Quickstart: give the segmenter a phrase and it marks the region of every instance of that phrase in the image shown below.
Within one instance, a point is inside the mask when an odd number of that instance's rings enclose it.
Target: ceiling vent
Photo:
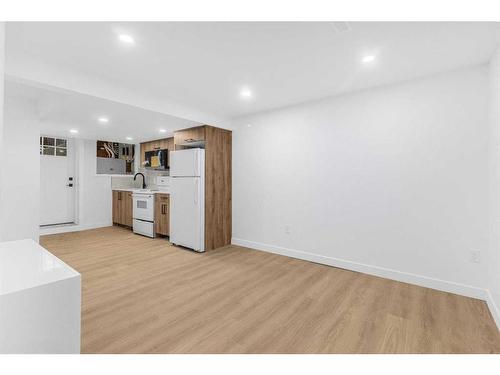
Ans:
[[[331,22],[331,24],[335,32],[340,34],[341,33],[345,33],[351,31],[351,27],[349,22]]]

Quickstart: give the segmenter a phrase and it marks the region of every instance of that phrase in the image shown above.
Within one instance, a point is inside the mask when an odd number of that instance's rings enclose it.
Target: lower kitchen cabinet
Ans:
[[[133,207],[132,192],[113,190],[112,195],[113,204],[112,205],[112,218],[113,224],[121,225],[129,227],[133,227]],[[169,194],[159,194],[155,194],[155,222],[154,226],[156,234],[167,236],[170,236],[169,227],[169,213],[170,203]]]
[[[132,196],[132,192],[113,190],[112,195],[113,200],[112,209],[112,220],[114,224],[124,225],[125,226],[132,227],[132,213],[133,209]]]
[[[155,194],[155,230],[156,234],[164,235],[169,236],[169,203],[170,203],[168,194]]]
[[[131,227],[133,226],[133,206],[132,193],[130,192],[125,192],[126,197],[125,200],[124,206],[123,221],[124,225]]]

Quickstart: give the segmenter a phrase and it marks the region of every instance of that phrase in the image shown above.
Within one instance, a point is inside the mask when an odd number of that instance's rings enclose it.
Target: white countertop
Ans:
[[[142,189],[134,188],[114,188],[111,190],[118,191],[137,192],[146,192]],[[151,190],[145,189],[148,190],[147,193],[154,194],[170,194],[169,190]]]
[[[38,244],[32,240],[20,240],[0,243],[0,295],[6,294],[43,285],[69,278],[81,276],[80,274],[72,268]]]

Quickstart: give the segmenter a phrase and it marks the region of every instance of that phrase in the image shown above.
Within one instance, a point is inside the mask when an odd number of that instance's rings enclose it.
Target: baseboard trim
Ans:
[[[105,227],[112,226],[112,223],[96,223],[92,224],[81,225],[79,224],[62,226],[58,227],[52,227],[40,228],[39,233],[40,236],[45,235],[57,234],[73,232],[100,228]]]
[[[485,289],[463,284],[429,277],[376,266],[315,254],[298,250],[290,249],[272,245],[255,242],[237,238],[232,238],[232,244],[264,251],[286,256],[354,271],[368,274],[393,280],[407,283],[473,298],[488,301],[489,292]]]
[[[486,300],[488,307],[495,322],[500,332],[500,310],[499,306],[497,306],[490,291],[488,289],[487,291],[487,296]]]

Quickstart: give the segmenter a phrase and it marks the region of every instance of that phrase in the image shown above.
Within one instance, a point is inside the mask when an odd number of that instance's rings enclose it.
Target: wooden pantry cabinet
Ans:
[[[112,195],[112,218],[113,224],[121,225],[129,227],[132,227],[133,223],[132,217],[133,217],[132,210],[133,212],[132,194],[131,192],[125,191],[113,190]]]
[[[228,130],[206,125],[174,132],[175,149],[179,150],[194,147],[201,147],[205,149],[205,247],[206,251],[226,246],[231,244],[232,228],[232,132]]]

